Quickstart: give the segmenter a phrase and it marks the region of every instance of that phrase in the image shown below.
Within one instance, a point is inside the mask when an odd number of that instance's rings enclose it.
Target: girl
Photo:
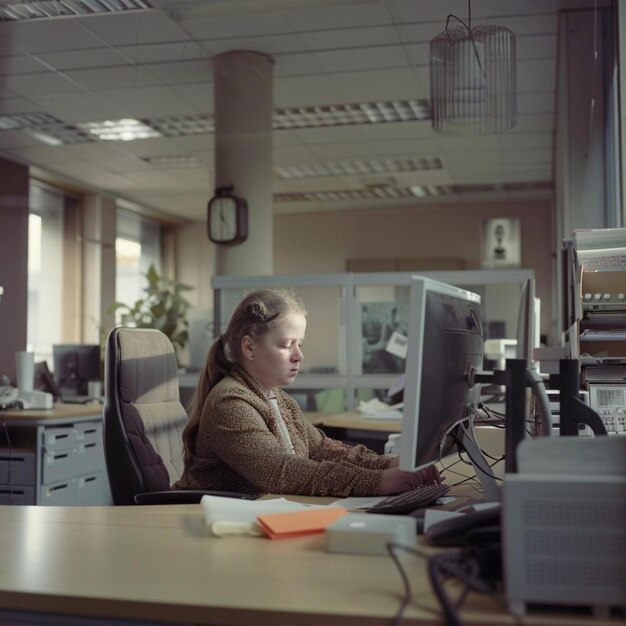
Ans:
[[[379,455],[361,445],[349,446],[328,438],[304,418],[297,403],[280,388],[294,382],[300,368],[306,324],[306,311],[302,303],[290,289],[263,289],[248,294],[237,306],[226,330],[211,348],[190,408],[190,419],[183,433],[185,469],[175,488],[223,490],[260,494],[267,493],[338,497],[384,495],[406,491],[420,484],[439,481],[435,467],[413,473],[399,470],[397,457]]]

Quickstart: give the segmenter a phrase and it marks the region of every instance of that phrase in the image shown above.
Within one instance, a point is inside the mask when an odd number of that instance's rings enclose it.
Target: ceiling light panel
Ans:
[[[316,177],[354,175],[358,176],[376,174],[443,169],[443,163],[439,157],[427,157],[425,158],[401,158],[367,159],[352,161],[346,161],[280,166],[274,168],[275,173],[282,179],[299,179]]]
[[[136,119],[122,119],[120,120],[107,120],[100,122],[89,122],[76,124],[81,129],[92,134],[99,139],[105,141],[130,141],[158,137],[163,136],[157,130],[146,124]]]
[[[51,115],[41,112],[28,113],[0,116],[0,130],[21,130],[49,145],[56,145],[95,142],[96,138],[76,127],[65,123]]]
[[[202,115],[171,116],[141,120],[146,124],[150,126],[164,136],[184,136],[202,134],[207,134],[213,132],[215,126],[213,116],[208,114],[200,114]]]
[[[34,112],[30,113],[3,115],[0,116],[0,130],[17,130],[27,128],[41,128],[49,126],[62,125],[63,122],[51,115],[43,112]]]
[[[405,199],[418,197],[410,188],[387,186],[380,186],[361,189],[339,190],[304,192],[280,193],[274,195],[274,200],[278,202],[331,202],[357,200]],[[428,191],[423,195],[429,195]]]
[[[274,194],[274,201],[279,202],[335,202],[340,201],[420,198],[437,197],[473,193],[507,191],[552,190],[552,183],[544,181],[523,183],[486,184],[458,185],[437,185],[401,187],[386,185],[373,186],[361,189],[337,190],[302,192],[288,192]]]
[[[203,164],[198,158],[192,155],[174,155],[170,156],[162,156],[146,158],[141,159],[153,166],[165,169],[188,169],[201,167]]]
[[[146,0],[43,0],[28,2],[10,2],[0,8],[0,21],[17,21],[24,20],[80,16],[152,9],[151,4]]]
[[[430,119],[430,112],[427,100],[406,100],[399,101],[327,105],[278,109],[274,111],[273,129],[286,129],[359,124],[416,121]]]

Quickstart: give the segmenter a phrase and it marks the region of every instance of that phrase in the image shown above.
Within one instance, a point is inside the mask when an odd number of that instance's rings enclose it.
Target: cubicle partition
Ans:
[[[358,273],[232,277],[216,275],[211,282],[214,292],[214,337],[218,336],[226,326],[234,308],[246,293],[262,287],[290,287],[295,289],[306,305],[308,316],[303,369],[289,392],[297,399],[304,410],[331,413],[354,409],[360,401],[378,396],[383,397],[404,373],[403,347],[393,340],[407,332],[410,278],[416,272],[390,272],[386,273]],[[418,275],[461,287],[480,294],[483,305],[485,338],[515,338],[520,294],[523,283],[534,276],[532,270],[491,270],[424,272]]]

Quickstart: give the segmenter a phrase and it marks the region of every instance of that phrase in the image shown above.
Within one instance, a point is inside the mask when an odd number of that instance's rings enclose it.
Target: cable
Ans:
[[[401,626],[403,613],[411,600],[412,593],[408,576],[397,555],[394,549],[400,549],[424,559],[428,559],[427,555],[415,549],[401,544],[387,543],[386,547],[394,563],[398,569],[403,583],[403,595],[400,606],[393,619],[393,626]]]
[[[503,480],[498,477],[492,472],[487,473],[482,469],[472,456],[463,445],[462,441],[454,434],[450,434],[456,441],[458,446],[463,448],[475,468],[479,470],[488,477],[497,480]],[[489,465],[490,469],[494,465]]]
[[[12,477],[12,448],[9,434],[4,417],[2,420],[2,428],[6,439],[8,451],[7,478],[7,482],[9,498],[9,504],[13,503]]]

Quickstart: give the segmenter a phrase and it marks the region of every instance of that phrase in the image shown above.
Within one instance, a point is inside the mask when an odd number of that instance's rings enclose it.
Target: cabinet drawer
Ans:
[[[36,492],[34,486],[11,486],[10,488],[5,485],[0,485],[0,505],[32,505],[36,504]]]
[[[78,459],[76,447],[71,449],[44,452],[42,456],[42,484],[46,485],[70,478],[80,473],[77,469],[76,464]]]
[[[102,424],[94,422],[87,422],[85,423],[77,423],[70,426],[52,427],[47,427],[44,432],[44,446],[47,451],[63,450],[73,448],[80,443],[102,442]]]
[[[76,472],[74,476],[97,472],[104,469],[104,464],[103,445],[101,441],[88,441],[84,443],[79,443],[76,449]]]
[[[102,429],[102,424],[98,423],[86,423],[82,424],[77,424],[74,426],[76,433],[76,442],[85,444],[96,443],[101,444],[103,440]]]
[[[112,504],[110,494],[107,478],[105,472],[98,472],[96,473],[80,477],[76,481],[76,505],[82,506],[95,505],[108,505]]]
[[[61,481],[57,483],[43,486],[41,489],[40,500],[39,504],[46,506],[71,505],[75,504],[76,497],[75,493],[76,489],[76,479],[71,479],[66,481]]]
[[[23,485],[34,485],[36,480],[36,456],[34,452],[14,450],[9,454],[8,450],[2,450],[0,453],[0,484]]]
[[[42,469],[42,484],[48,484],[90,473],[103,469],[103,455],[101,442],[92,442],[88,443],[80,443],[71,449],[47,451],[43,454]]]
[[[47,451],[61,450],[71,448],[76,445],[76,429],[72,426],[65,427],[49,427],[44,430],[44,446]]]

